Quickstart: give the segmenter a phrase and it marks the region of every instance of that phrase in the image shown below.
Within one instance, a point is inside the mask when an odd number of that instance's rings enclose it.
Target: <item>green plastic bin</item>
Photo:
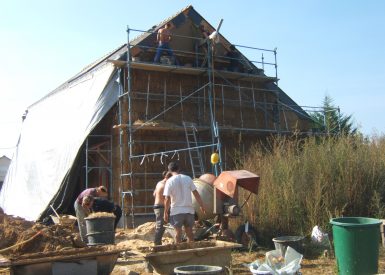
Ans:
[[[376,274],[378,270],[379,242],[380,242],[380,227],[381,221],[377,219],[362,217],[344,217],[342,218],[336,218],[329,220],[332,225],[334,246],[338,269],[339,274],[350,274],[355,275]]]

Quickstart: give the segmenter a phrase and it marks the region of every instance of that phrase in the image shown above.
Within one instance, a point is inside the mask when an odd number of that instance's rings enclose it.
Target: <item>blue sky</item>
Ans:
[[[126,42],[126,27],[145,30],[171,16],[190,4],[215,27],[223,17],[221,32],[231,43],[270,49],[277,48],[279,86],[295,101],[302,106],[320,106],[325,95],[329,95],[344,114],[351,114],[363,133],[369,135],[385,133],[385,124],[382,120],[385,115],[385,21],[384,17],[385,1],[332,0],[250,1],[190,1],[176,0],[158,1],[148,0],[144,2],[123,0],[77,0],[55,1],[3,0],[0,4],[0,34],[1,40],[0,63],[0,156],[5,154],[11,157],[20,132],[22,115],[27,107],[77,73],[85,66]]]

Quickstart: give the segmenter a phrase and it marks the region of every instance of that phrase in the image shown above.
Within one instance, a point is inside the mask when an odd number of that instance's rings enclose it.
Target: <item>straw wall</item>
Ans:
[[[135,189],[134,197],[135,213],[152,213],[153,196],[152,192],[156,184],[161,178],[161,174],[171,160],[179,160],[185,174],[192,175],[188,151],[178,152],[175,151],[187,147],[183,121],[196,123],[198,130],[198,138],[200,142],[211,143],[209,86],[202,88],[208,81],[206,76],[199,76],[140,70],[133,70],[131,81],[132,102],[131,117],[134,128],[141,128],[134,131],[132,135],[132,156],[142,156],[133,158],[129,163],[128,129],[127,125],[114,126],[118,125],[118,106],[111,110],[109,125],[109,132],[113,137],[112,141],[113,200],[120,201],[120,192]],[[225,170],[234,169],[236,158],[235,154],[247,154],[251,144],[275,131],[277,126],[285,130],[292,130],[307,126],[307,121],[302,121],[293,111],[277,112],[275,91],[266,91],[262,82],[250,80],[245,81],[223,80],[216,77],[214,93],[212,95],[212,111],[220,128],[219,133],[222,146],[222,163]],[[206,172],[213,173],[213,168],[209,162],[212,149],[208,148],[201,151],[205,165]],[[131,183],[128,177],[121,177],[121,172],[125,173],[134,172]],[[128,113],[125,111],[122,116],[128,124]],[[172,151],[164,155],[150,155],[166,151]],[[121,109],[128,110],[127,101]],[[120,139],[123,139],[124,146],[120,149]],[[124,168],[121,170],[122,158]],[[130,204],[129,198],[125,203]]]

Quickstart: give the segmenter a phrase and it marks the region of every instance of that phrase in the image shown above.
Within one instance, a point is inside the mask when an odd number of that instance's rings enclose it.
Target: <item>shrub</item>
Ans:
[[[385,139],[376,137],[371,140],[366,140],[359,136],[347,136],[336,138],[329,137],[301,139],[280,137],[272,138],[269,142],[256,144],[242,161],[242,168],[257,173],[261,178],[258,196],[251,196],[243,208],[243,212],[247,219],[251,221],[261,235],[268,239],[272,237],[289,234],[293,235],[310,235],[313,226],[319,225],[325,230],[329,230],[329,221],[331,217],[346,216],[367,216],[380,218],[384,216],[385,178]],[[240,203],[248,197],[248,192],[241,192]]]

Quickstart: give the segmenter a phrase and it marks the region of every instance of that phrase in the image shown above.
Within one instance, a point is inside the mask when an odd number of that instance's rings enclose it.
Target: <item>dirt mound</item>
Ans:
[[[15,217],[4,214],[0,214],[0,254],[7,256],[15,256],[25,254],[40,252],[49,252],[65,250],[71,248],[77,248],[86,246],[80,239],[79,234],[71,227],[59,225],[46,226],[38,223],[27,221],[19,217]]]
[[[115,236],[117,245],[119,247],[129,247],[133,250],[138,250],[143,247],[149,247],[154,246],[155,226],[155,222],[148,222],[141,225],[134,229],[130,230],[119,231]],[[162,241],[163,244],[169,244],[173,242],[173,239],[170,234],[166,231],[163,236]]]

